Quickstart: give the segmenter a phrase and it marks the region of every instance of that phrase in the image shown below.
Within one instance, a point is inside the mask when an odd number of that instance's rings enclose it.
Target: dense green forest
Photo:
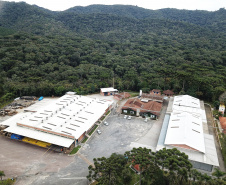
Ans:
[[[154,88],[164,89],[172,89],[179,94],[188,94],[209,101],[215,101],[226,88],[226,14],[226,9],[221,9],[215,12],[179,10],[174,9],[150,10],[144,9],[134,6],[108,6],[96,5],[85,7],[75,7],[62,12],[52,12],[36,6],[31,6],[24,3],[16,3],[0,2],[0,94],[2,102],[13,97],[25,95],[48,96],[55,95],[59,96],[72,89],[80,94],[99,92],[99,88],[111,86],[114,78],[116,88],[120,90],[132,90],[137,91],[141,89],[147,91]]]
[[[204,174],[200,172],[195,169],[192,169],[192,165],[188,159],[188,157],[185,153],[181,152],[175,148],[173,149],[162,149],[157,152],[153,152],[149,149],[139,147],[141,148],[134,148],[130,151],[125,152],[124,155],[114,153],[108,158],[104,157],[98,158],[93,158],[94,164],[88,167],[89,171],[87,178],[90,182],[95,181],[93,184],[104,185],[108,184],[109,185],[117,184],[118,185],[135,185],[133,184],[142,185],[225,185],[226,181],[225,174],[226,173],[221,171],[217,168],[215,168],[211,176]],[[137,173],[135,173],[135,168]]]

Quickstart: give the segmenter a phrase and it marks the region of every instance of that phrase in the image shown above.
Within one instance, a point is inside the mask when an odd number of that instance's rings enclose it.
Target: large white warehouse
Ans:
[[[60,98],[53,101],[48,105],[44,100],[35,104],[27,109],[27,112],[19,114],[1,123],[3,125],[8,126],[4,131],[14,134],[53,144],[62,147],[69,148],[73,144],[80,142],[89,131],[94,127],[96,122],[112,107],[112,101],[106,100],[101,100],[84,96],[70,94],[72,95],[65,95]]]
[[[217,154],[214,140],[213,135],[209,135],[205,111],[204,107],[204,103],[198,99],[187,95],[182,95],[180,96],[171,97],[169,103],[161,131],[156,149],[159,150],[163,148],[176,148],[182,152],[187,154],[194,168],[200,169],[208,171],[212,171],[214,166],[219,166],[218,158]]]

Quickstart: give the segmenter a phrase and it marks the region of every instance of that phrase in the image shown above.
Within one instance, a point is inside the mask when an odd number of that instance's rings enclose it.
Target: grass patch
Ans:
[[[131,97],[134,97],[139,96],[139,93],[130,93]]]
[[[15,178],[14,180],[8,179],[7,180],[3,180],[1,181],[0,179],[0,185],[13,185],[15,181]]]
[[[1,109],[6,106],[13,102],[15,100],[9,100],[9,101],[1,103],[0,104],[0,109]]]
[[[93,135],[92,134],[98,126],[99,125],[95,125],[91,132],[90,131],[89,136]]]
[[[76,147],[71,151],[70,155],[72,155],[78,152],[78,150],[82,147],[80,145]]]
[[[106,115],[101,118],[101,121],[103,121],[107,115],[109,115],[111,111],[109,110]]]
[[[96,181],[90,184],[91,185],[95,185],[99,183]]]
[[[88,137],[87,137],[81,142],[84,143],[87,141]]]

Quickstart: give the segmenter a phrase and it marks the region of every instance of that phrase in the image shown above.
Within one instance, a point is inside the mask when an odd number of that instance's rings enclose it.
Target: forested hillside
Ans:
[[[115,87],[121,90],[137,90],[142,89],[146,91],[153,88],[172,89],[177,93],[182,94],[186,93],[205,100],[214,101],[226,88],[226,44],[225,30],[226,10],[222,9],[215,12],[166,9],[153,11],[132,6],[103,6],[97,5],[86,7],[76,7],[63,12],[52,12],[36,6],[31,6],[24,3],[12,3],[0,2],[0,69],[1,75],[0,96],[12,92],[11,96],[33,95],[40,96],[62,95],[65,91],[74,90],[81,94],[98,92],[100,87],[112,86],[113,76],[115,80]]]

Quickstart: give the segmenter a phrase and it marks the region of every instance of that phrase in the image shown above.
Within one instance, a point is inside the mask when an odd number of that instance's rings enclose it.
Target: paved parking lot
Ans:
[[[79,150],[80,155],[75,155],[75,161],[67,167],[63,169],[58,173],[53,174],[44,180],[42,179],[38,179],[32,184],[63,184],[67,185],[72,184],[87,185],[87,181],[85,177],[88,175],[88,169],[89,163],[93,161],[93,158],[103,157],[101,156],[109,157],[113,152],[122,154],[126,151],[131,150],[131,142],[134,142],[139,139],[146,134],[153,125],[154,121],[151,121],[147,123],[143,119],[139,118],[134,118],[134,117],[130,120],[124,119],[122,115],[118,116],[118,115],[111,116],[111,114],[107,120],[109,124],[108,127],[102,124],[99,128],[102,132],[99,136],[96,131],[88,142]]]

